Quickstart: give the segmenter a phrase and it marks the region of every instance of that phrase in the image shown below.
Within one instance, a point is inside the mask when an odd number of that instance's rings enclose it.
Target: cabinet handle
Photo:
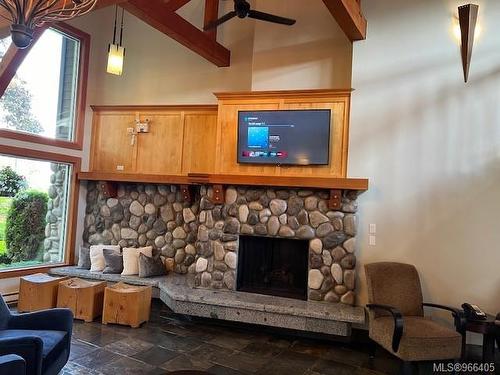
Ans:
[[[129,145],[134,146],[135,144],[136,136],[137,135],[133,134],[131,136],[131,144]]]

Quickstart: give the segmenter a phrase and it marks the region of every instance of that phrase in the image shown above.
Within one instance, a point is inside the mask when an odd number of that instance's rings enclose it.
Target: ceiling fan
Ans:
[[[205,31],[215,28],[224,23],[237,16],[242,19],[247,17],[263,21],[280,24],[291,26],[291,25],[295,24],[296,20],[291,19],[251,9],[250,4],[245,0],[234,0],[234,11],[230,12],[218,19],[214,21],[208,23],[204,28]]]

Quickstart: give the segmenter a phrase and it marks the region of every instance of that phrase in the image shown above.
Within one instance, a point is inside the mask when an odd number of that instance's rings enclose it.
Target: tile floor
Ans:
[[[370,367],[368,344],[361,343],[365,339],[358,340],[357,344],[340,343],[318,338],[307,338],[282,331],[271,330],[267,328],[216,322],[211,320],[192,319],[174,314],[160,302],[154,301],[151,320],[140,328],[135,329],[114,325],[104,326],[97,322],[85,323],[75,321],[74,328],[72,350],[69,362],[61,375],[90,375],[167,374],[172,371],[185,370],[203,370],[215,375],[250,374],[288,375],[369,374],[398,374],[399,362],[381,350],[377,351],[376,358]],[[419,373],[427,373],[428,368],[423,367]],[[474,350],[473,355],[479,354]]]

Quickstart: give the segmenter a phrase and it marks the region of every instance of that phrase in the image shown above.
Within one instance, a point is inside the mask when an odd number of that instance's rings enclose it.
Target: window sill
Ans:
[[[4,279],[24,276],[37,273],[47,273],[50,269],[60,267],[68,266],[68,263],[54,263],[52,264],[47,264],[30,267],[23,268],[7,269],[0,271],[0,279]]]
[[[83,140],[78,139],[77,141],[69,141],[58,139],[54,139],[46,137],[33,134],[25,133],[13,130],[5,129],[0,129],[0,137],[12,139],[25,142],[34,143],[50,146],[78,150],[83,150]]]

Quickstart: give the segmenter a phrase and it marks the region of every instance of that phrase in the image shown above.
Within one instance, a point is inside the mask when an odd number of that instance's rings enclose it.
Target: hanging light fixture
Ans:
[[[97,0],[0,0],[0,10],[4,10],[0,15],[11,23],[11,34],[13,42],[18,48],[26,48],[31,44],[35,28],[41,26],[45,23],[49,23],[68,20],[87,13],[91,11],[97,2]]]
[[[124,9],[122,8],[121,22],[119,40],[117,44],[117,26],[118,10],[118,6],[116,6],[115,9],[114,30],[113,33],[113,41],[108,47],[108,55],[107,72],[111,74],[118,75],[122,75],[124,61],[125,49],[122,45],[123,39],[124,15]]]

